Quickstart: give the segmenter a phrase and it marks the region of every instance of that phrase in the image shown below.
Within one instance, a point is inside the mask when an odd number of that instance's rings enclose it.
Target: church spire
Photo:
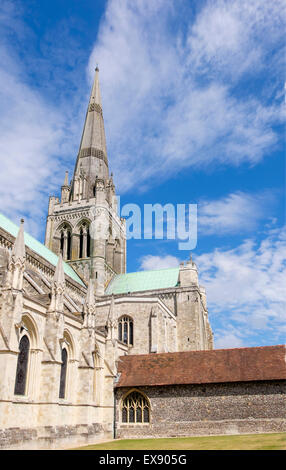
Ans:
[[[99,70],[98,65],[95,70],[95,78],[94,80],[91,94],[89,104],[90,105],[93,103],[97,104],[102,110],[101,96],[100,92],[99,79]]]
[[[107,157],[99,78],[99,70],[97,66],[90,95],[79,149],[71,184],[67,173],[61,189],[61,198],[51,197],[49,203],[49,210],[47,221],[45,244],[57,254],[63,253],[64,258],[88,284],[90,276],[94,281],[95,296],[104,295],[106,285],[113,273],[121,273],[126,271],[126,231],[125,220],[118,217],[117,200],[112,175],[109,176],[108,162]],[[54,220],[60,220],[59,224]]]
[[[87,110],[81,141],[75,169],[73,181],[72,194],[75,196],[77,184],[75,184],[76,180],[82,178],[86,181],[83,185],[85,189],[83,197],[85,200],[93,196],[96,177],[107,181],[109,175],[105,133],[100,90],[99,79],[99,70],[97,66],[95,70],[95,75]]]

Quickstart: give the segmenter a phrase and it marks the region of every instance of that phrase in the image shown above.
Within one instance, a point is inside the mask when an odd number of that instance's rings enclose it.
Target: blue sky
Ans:
[[[109,161],[121,203],[138,203],[142,208],[145,203],[198,203],[198,243],[192,257],[198,265],[200,282],[206,287],[210,320],[214,331],[216,347],[262,346],[285,343],[286,261],[285,210],[285,5],[283,1],[249,0],[214,1],[162,0],[99,0],[15,1],[3,0],[0,7],[0,100],[0,148],[1,152],[0,195],[2,212],[16,222],[24,215],[28,231],[43,242],[49,194],[57,194],[67,168],[72,173],[79,144],[95,64],[99,63],[101,87]],[[188,251],[179,251],[177,241],[144,239],[128,241],[128,271],[173,266],[189,257]]]

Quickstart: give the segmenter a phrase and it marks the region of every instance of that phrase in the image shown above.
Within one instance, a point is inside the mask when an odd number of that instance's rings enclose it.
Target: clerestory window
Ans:
[[[131,317],[128,316],[124,316],[119,319],[118,324],[118,339],[124,343],[128,345],[133,346],[134,342],[133,339],[133,321]]]

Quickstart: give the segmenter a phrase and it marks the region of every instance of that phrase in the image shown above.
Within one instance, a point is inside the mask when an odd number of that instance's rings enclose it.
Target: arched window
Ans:
[[[61,370],[60,377],[60,381],[59,398],[65,398],[66,390],[66,386],[67,366],[67,351],[64,347],[62,350],[61,360],[62,358]]]
[[[132,345],[133,347],[133,322],[132,318],[127,316],[122,316],[118,321],[118,339],[124,343],[128,345]]]
[[[147,398],[137,391],[133,391],[127,395],[123,401],[122,406],[122,423],[136,423],[134,424],[143,423],[150,423],[150,406]]]
[[[91,241],[89,227],[89,222],[85,221],[84,220],[79,227],[79,258],[85,258],[90,257]]]
[[[14,394],[19,395],[25,395],[27,378],[28,366],[29,357],[30,343],[28,336],[24,335],[21,339],[19,345],[19,352],[17,364],[16,377],[15,383]]]

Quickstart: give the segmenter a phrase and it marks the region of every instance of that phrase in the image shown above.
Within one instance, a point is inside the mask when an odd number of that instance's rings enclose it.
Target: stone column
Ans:
[[[72,253],[71,258],[72,260],[76,260],[79,259],[79,235],[73,233],[72,236]]]
[[[63,254],[62,255],[64,260],[68,259],[67,258],[67,230],[65,229],[63,229],[64,235],[63,252]]]
[[[83,226],[83,256],[81,257],[86,258],[87,256],[87,230],[86,226]]]

